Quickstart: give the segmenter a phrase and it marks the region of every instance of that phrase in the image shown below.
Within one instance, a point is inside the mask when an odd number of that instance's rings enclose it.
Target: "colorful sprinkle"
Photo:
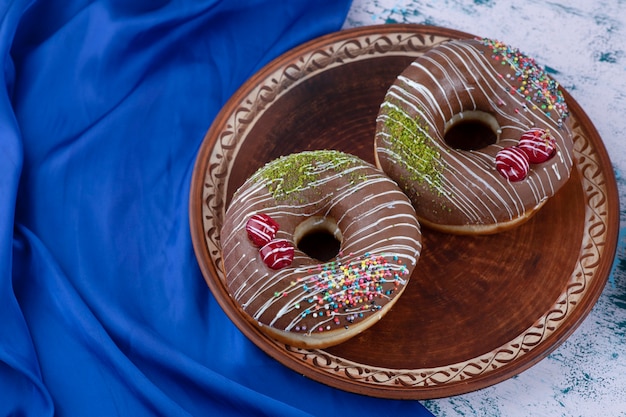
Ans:
[[[512,72],[510,79],[518,81],[518,88],[511,88],[510,93],[521,95],[525,100],[529,101],[531,106],[543,110],[547,117],[550,117],[550,110],[556,110],[559,124],[570,115],[562,93],[559,88],[559,84],[549,76],[543,68],[536,64],[535,60],[529,57],[518,50],[498,41],[484,38],[478,40],[484,45],[491,48],[493,59],[509,66]]]
[[[343,258],[339,257],[336,261],[328,262],[322,266],[323,273],[315,272],[298,281],[303,294],[311,294],[294,301],[294,308],[299,308],[304,304],[308,306],[300,316],[302,319],[309,316],[316,318],[328,317],[330,325],[316,327],[320,331],[331,330],[331,325],[344,327],[363,317],[362,311],[377,311],[382,308],[376,301],[382,298],[389,298],[397,289],[399,285],[405,284],[409,272],[407,267],[401,264],[401,259],[396,255],[372,255],[368,253],[362,256]],[[301,330],[304,326],[298,325]],[[298,331],[294,325],[294,330]]]

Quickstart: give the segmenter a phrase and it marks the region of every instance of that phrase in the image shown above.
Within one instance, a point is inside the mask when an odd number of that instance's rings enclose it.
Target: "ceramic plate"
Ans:
[[[377,397],[413,399],[435,398],[465,393],[497,383],[527,369],[560,345],[591,311],[607,280],[615,254],[619,217],[617,187],[608,155],[598,134],[580,106],[565,92],[571,113],[569,120],[574,133],[576,165],[569,182],[528,222],[515,230],[491,236],[474,237],[446,235],[423,229],[424,250],[407,289],[392,310],[379,323],[345,343],[323,350],[304,350],[277,343],[249,323],[227,292],[221,260],[220,232],[225,210],[235,190],[261,165],[279,156],[304,150],[330,148],[352,153],[373,163],[373,143],[376,115],[389,85],[411,61],[439,42],[473,35],[447,29],[415,25],[383,25],[346,30],[313,40],[279,57],[256,74],[237,91],[215,119],[202,144],[193,174],[190,198],[191,233],[197,258],[209,288],[228,316],[249,339],[270,356],[296,372],[335,388]]]

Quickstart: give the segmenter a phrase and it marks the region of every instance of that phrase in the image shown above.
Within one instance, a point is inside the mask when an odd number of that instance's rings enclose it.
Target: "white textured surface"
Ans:
[[[626,171],[626,0],[604,0],[593,2],[586,0],[525,1],[517,3],[491,0],[464,1],[460,0],[354,0],[345,24],[345,28],[384,23],[416,23],[443,26],[502,41],[520,49],[544,65],[578,102],[593,122],[602,137],[612,159],[618,182],[621,206],[626,208],[626,181],[621,177]],[[621,212],[620,242],[614,268],[608,284],[593,311],[569,339],[552,354],[533,367],[517,376],[492,387],[460,396],[422,402],[437,416],[550,416],[626,416],[626,217],[623,208]]]

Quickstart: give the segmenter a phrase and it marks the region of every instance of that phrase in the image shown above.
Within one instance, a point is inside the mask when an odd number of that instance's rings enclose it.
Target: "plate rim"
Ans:
[[[401,373],[405,371],[377,367],[365,364],[356,364],[368,368],[379,368],[367,376],[373,378],[395,378],[393,385],[379,385],[359,379],[349,379],[340,372],[325,371],[323,366],[336,366],[336,362],[322,350],[295,349],[272,340],[239,314],[239,308],[229,296],[220,278],[210,250],[205,241],[207,232],[204,226],[204,197],[205,177],[210,160],[210,155],[218,139],[216,134],[224,128],[235,106],[247,97],[259,83],[280,69],[284,70],[292,63],[297,61],[305,52],[362,37],[399,34],[449,38],[467,38],[476,36],[465,32],[436,26],[413,24],[386,24],[358,27],[328,34],[305,43],[274,59],[242,84],[221,109],[206,133],[198,152],[192,174],[189,198],[189,223],[194,251],[203,276],[221,308],[245,336],[264,352],[285,366],[309,378],[342,390],[377,397],[403,399],[427,399],[462,394],[489,386],[509,378],[527,369],[548,355],[565,341],[588,315],[600,296],[611,272],[617,247],[619,227],[607,231],[606,239],[602,243],[602,252],[589,287],[584,293],[588,301],[581,306],[575,306],[577,314],[574,321],[568,321],[568,326],[560,326],[549,336],[551,342],[522,355],[513,370],[505,364],[488,373],[483,372],[449,384],[420,386],[406,385],[394,372]],[[606,224],[619,224],[619,201],[615,176],[608,153],[594,125],[577,102],[565,91],[565,95],[571,113],[583,128],[588,140],[593,143],[593,150],[601,172],[587,173],[594,176],[602,174],[605,190]],[[343,369],[343,374],[350,373],[350,360],[345,360],[347,367]],[[581,181],[585,180],[585,173],[581,171]],[[611,172],[605,172],[608,166]],[[585,213],[585,225],[587,213],[587,207]]]

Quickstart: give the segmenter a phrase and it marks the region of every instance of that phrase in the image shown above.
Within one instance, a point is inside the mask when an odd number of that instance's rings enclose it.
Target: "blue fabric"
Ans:
[[[382,400],[346,393],[304,378],[264,354],[238,331],[215,302],[200,273],[191,244],[188,222],[188,197],[191,174],[196,154],[210,122],[233,92],[268,61],[296,45],[340,28],[350,3],[346,0],[285,1],[281,0],[53,0],[0,2],[0,230],[0,415],[59,416],[233,416],[326,415],[341,410],[372,415],[428,415],[418,402]]]

